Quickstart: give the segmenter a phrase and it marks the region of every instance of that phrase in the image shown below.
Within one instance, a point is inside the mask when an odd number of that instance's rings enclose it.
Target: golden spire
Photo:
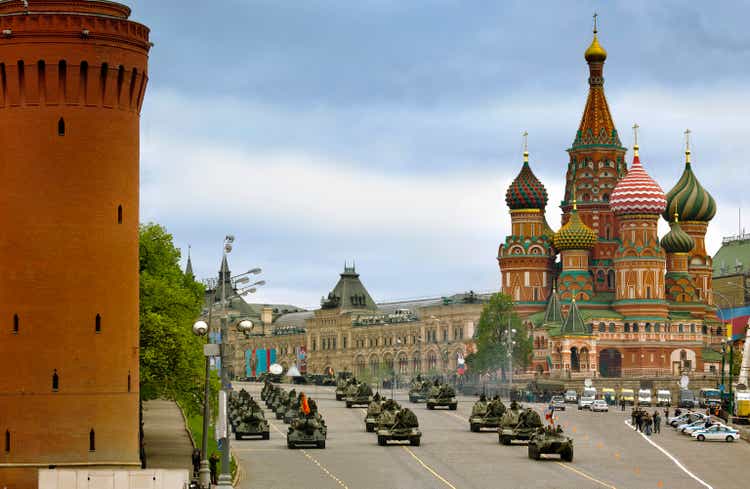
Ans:
[[[523,155],[524,160],[523,158],[524,163],[528,163],[528,159],[529,155],[528,150],[528,132],[524,130],[523,137],[523,146],[524,150]]]
[[[674,214],[674,222],[677,223],[679,222],[679,214],[680,213],[676,212]]]
[[[690,129],[686,129],[684,133],[685,135],[685,158],[686,164],[690,164],[691,162],[690,138],[690,133],[691,133]]]
[[[597,36],[598,31],[597,26],[597,22],[598,14],[595,12],[593,16],[594,22],[593,34],[594,34],[592,42],[588,48],[585,53],[585,57],[586,61],[591,62],[605,62],[607,55],[606,50],[599,44]]]
[[[634,153],[634,157],[639,157],[638,132],[639,126],[636,122],[632,127],[634,135],[634,144],[633,149]]]
[[[577,212],[577,208],[576,189],[576,181],[574,178],[573,182],[572,191],[573,193],[572,198],[573,196],[572,203],[572,209]]]

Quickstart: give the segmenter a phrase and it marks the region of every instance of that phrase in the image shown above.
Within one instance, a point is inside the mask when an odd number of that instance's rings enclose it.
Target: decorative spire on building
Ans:
[[[675,214],[672,222],[670,222],[670,230],[661,240],[661,247],[668,253],[689,253],[693,248],[695,244],[693,238],[682,230],[679,224],[679,215]]]
[[[192,246],[188,245],[188,257],[186,266],[185,271],[185,275],[192,277],[194,277],[193,269],[191,259],[191,247]]]
[[[554,323],[562,323],[563,319],[559,296],[555,286],[550,295],[545,312],[544,321],[545,324]]]
[[[575,335],[584,335],[588,334],[583,320],[577,305],[575,298],[571,299],[571,305],[560,332],[562,336]]]
[[[689,129],[685,131],[686,138],[685,167],[682,175],[675,186],[666,194],[667,205],[662,214],[666,221],[671,221],[676,212],[683,221],[709,222],[716,214],[716,202],[709,192],[704,189],[694,174],[691,166],[690,133]]]
[[[576,197],[574,192],[573,201],[573,207],[568,222],[560,228],[554,237],[554,246],[558,251],[569,250],[587,250],[593,248],[597,241],[597,236],[595,232],[581,220],[578,214]]]
[[[610,206],[615,215],[635,215],[639,214],[658,215],[662,213],[667,205],[664,193],[659,185],[644,169],[639,158],[639,147],[637,141],[638,124],[634,124],[633,128],[634,132],[633,162],[626,176],[620,180],[612,192]]]
[[[511,210],[528,209],[534,209],[545,210],[548,200],[548,195],[545,187],[534,174],[529,165],[529,156],[527,142],[528,132],[523,132],[524,141],[523,164],[521,170],[518,175],[513,181],[506,192],[506,204]]]

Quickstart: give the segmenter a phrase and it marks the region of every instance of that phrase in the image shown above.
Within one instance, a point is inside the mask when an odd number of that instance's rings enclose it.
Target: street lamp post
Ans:
[[[508,388],[509,400],[512,400],[512,394],[511,394],[513,382],[513,360],[512,356],[513,352],[513,346],[517,343],[513,339],[513,335],[518,331],[511,327],[511,319],[509,315],[508,320],[508,327],[504,333],[505,337],[508,361]]]

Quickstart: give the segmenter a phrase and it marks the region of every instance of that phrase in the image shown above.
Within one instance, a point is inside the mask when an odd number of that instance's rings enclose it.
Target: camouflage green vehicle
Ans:
[[[384,401],[380,396],[379,393],[376,393],[368,407],[365,419],[365,428],[366,432],[374,432],[377,422],[377,420],[380,415],[382,411],[382,405]]]
[[[389,441],[407,441],[413,446],[419,446],[421,442],[421,433],[418,428],[419,424],[416,416],[412,411],[407,408],[403,408],[395,412],[389,411],[384,411],[380,418],[377,433],[378,441],[378,445],[382,446],[386,446]]]
[[[262,401],[265,401],[273,385],[269,382],[271,381],[266,380],[261,390],[260,397]]]
[[[432,410],[438,407],[447,407],[451,410],[457,410],[457,403],[456,394],[454,388],[447,384],[437,385],[437,382],[430,390],[426,402],[427,409]]]
[[[569,437],[564,435],[561,427],[558,425],[555,430],[551,427],[539,428],[536,431],[531,437],[528,443],[528,457],[532,459],[539,460],[542,454],[559,454],[562,461],[571,462],[573,459],[573,440]]]
[[[502,417],[507,409],[498,396],[488,402],[483,394],[478,402],[473,406],[472,413],[469,419],[470,432],[479,432],[483,428],[492,428],[496,430],[499,428]]]
[[[284,390],[276,386],[273,391],[270,393],[268,398],[266,402],[267,407],[273,411],[275,410],[282,398],[284,398],[286,395]]]
[[[269,439],[270,436],[269,427],[262,410],[248,392],[242,389],[239,393],[235,391],[230,393],[228,404],[228,416],[230,425],[235,434],[236,439],[239,440],[246,436],[259,436],[264,439]]]
[[[351,408],[356,405],[363,406],[369,406],[369,405],[373,398],[372,388],[368,384],[363,382],[356,385],[350,385],[347,389],[345,399],[346,407]]]
[[[352,377],[342,377],[337,380],[335,394],[337,402],[345,399],[347,388],[351,385],[357,385],[356,378]]]
[[[282,396],[280,401],[277,405],[275,411],[274,411],[277,419],[282,420],[284,415],[289,407],[289,406],[293,404],[297,397],[296,389],[291,389],[288,393],[286,397]]]
[[[514,426],[512,423],[513,414],[508,418],[507,423],[505,417],[514,410],[511,408],[503,417],[499,431],[499,442],[504,445],[510,445],[514,440],[519,441],[528,441],[538,428],[542,428],[542,422],[538,413],[531,408],[527,408],[521,411],[517,411],[517,422]]]
[[[290,424],[293,420],[297,418],[299,414],[301,398],[304,393],[300,392],[296,399],[290,402],[287,406],[287,408],[283,416],[283,422],[286,424]]]
[[[419,377],[412,384],[409,391],[409,398],[410,402],[414,403],[425,402],[427,399],[432,384],[428,381],[422,381]]]
[[[299,416],[290,424],[287,434],[287,445],[289,449],[293,449],[299,446],[313,446],[320,449],[324,449],[326,445],[327,429],[322,417],[319,413],[314,401],[308,399],[309,411],[307,414],[300,412]]]

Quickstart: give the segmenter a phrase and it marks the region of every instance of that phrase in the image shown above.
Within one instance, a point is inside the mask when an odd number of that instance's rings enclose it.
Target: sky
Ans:
[[[706,3],[634,0],[559,2],[429,0],[213,0],[131,0],[132,19],[151,27],[150,79],[141,120],[141,221],[165,225],[186,258],[189,245],[194,269],[199,279],[217,276],[225,234],[236,238],[228,263],[235,274],[260,265],[267,283],[249,302],[292,304],[313,309],[334,286],[346,262],[353,263],[375,301],[441,296],[468,291],[497,291],[501,285],[496,250],[511,228],[504,195],[522,162],[522,132],[529,131],[530,164],[551,195],[546,217],[558,229],[567,155],[586,101],[588,69],[582,56],[592,37],[592,13],[599,13],[599,40],[609,54],[603,73],[609,106],[624,145],[632,146],[631,125],[638,122],[641,162],[667,192],[683,172],[684,130],[690,128],[694,172],[717,201],[719,211],[709,227],[706,246],[713,255],[725,236],[737,234],[742,222],[750,222],[746,149],[750,136],[750,32],[746,28],[750,3],[737,1]]]

